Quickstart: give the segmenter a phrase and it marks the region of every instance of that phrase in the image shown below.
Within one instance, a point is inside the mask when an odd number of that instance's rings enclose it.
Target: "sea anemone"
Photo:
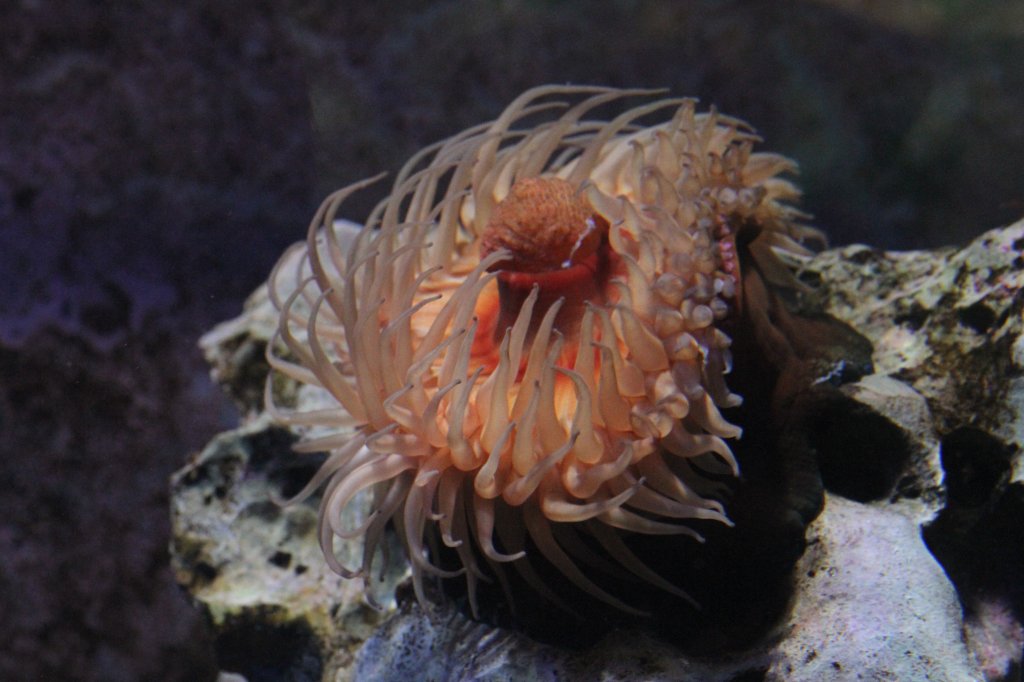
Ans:
[[[585,118],[597,107],[652,91],[546,86],[524,92],[497,118],[419,151],[398,174],[390,194],[376,206],[360,229],[335,218],[342,201],[376,178],[338,190],[325,200],[310,224],[306,240],[283,255],[268,284],[281,321],[267,356],[274,371],[330,393],[334,407],[290,413],[274,405],[268,379],[268,407],[286,423],[318,427],[298,449],[331,453],[299,498],[324,486],[319,535],[327,562],[344,577],[369,576],[387,527],[392,523],[409,557],[416,596],[426,604],[424,575],[464,576],[474,612],[478,581],[514,568],[528,584],[562,604],[535,571],[534,562],[544,560],[587,595],[625,611],[637,610],[596,578],[610,565],[688,600],[683,590],[639,560],[626,541],[632,534],[700,536],[686,520],[700,519],[732,525],[724,510],[721,478],[739,470],[727,441],[742,434],[719,411],[741,403],[724,382],[731,366],[730,339],[720,327],[743,306],[758,306],[758,292],[743,293],[736,234],[752,226],[759,260],[770,261],[778,250],[802,252],[800,214],[786,203],[799,195],[795,186],[778,175],[795,169],[790,159],[751,150],[758,138],[744,122],[714,112],[696,113],[693,99],[663,99],[643,104],[607,121]],[[335,555],[335,537],[365,539],[361,567],[344,566]],[[372,496],[372,511],[356,529],[344,526],[342,512],[364,490]],[[462,565],[446,569],[435,559],[442,542]]]

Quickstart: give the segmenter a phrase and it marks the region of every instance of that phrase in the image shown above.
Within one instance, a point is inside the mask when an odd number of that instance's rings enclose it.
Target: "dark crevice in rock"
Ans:
[[[893,320],[896,324],[905,325],[913,331],[920,329],[924,324],[930,315],[930,311],[926,308],[915,302],[906,312],[894,316]]]
[[[970,328],[979,334],[986,334],[993,326],[996,321],[996,313],[981,300],[969,306],[958,310],[958,319],[960,323]]]
[[[1015,448],[986,432],[972,427],[963,427],[955,430],[941,440],[941,458],[949,499],[950,508],[974,508],[989,502],[993,493],[1004,486],[1011,469],[1011,457]]]
[[[255,433],[245,440],[249,450],[249,467],[256,472],[262,472],[274,466],[279,460],[290,458],[293,454],[291,447],[297,440],[297,436],[284,428],[269,428]]]
[[[730,682],[762,682],[767,679],[768,668],[753,668],[738,674],[731,679]]]
[[[301,458],[293,456],[279,458],[268,466],[267,472],[268,484],[271,490],[276,492],[283,499],[289,499],[301,491],[316,473],[327,458],[327,453],[303,453]]]
[[[222,670],[238,673],[244,676],[247,682],[277,682],[285,680],[314,682],[321,679],[323,663],[316,637],[304,622],[296,621],[277,623],[273,613],[260,613],[260,609],[256,609],[245,617],[232,618],[220,628],[215,644],[218,663]]]
[[[897,488],[901,475],[905,470],[911,454],[910,445],[899,427],[865,405],[851,399],[834,404],[816,420],[811,439],[818,453],[822,479],[826,489],[852,500],[863,502],[885,499]]]
[[[969,619],[992,603],[1010,611],[1019,623],[1024,617],[1024,585],[1019,581],[1024,572],[1024,545],[1021,541],[1020,519],[1024,517],[1024,485],[1018,483],[1008,484],[1013,458],[1019,448],[977,428],[965,427],[949,433],[942,441],[942,461],[948,492],[948,504],[933,523],[924,528],[924,538],[929,548],[956,586]]]

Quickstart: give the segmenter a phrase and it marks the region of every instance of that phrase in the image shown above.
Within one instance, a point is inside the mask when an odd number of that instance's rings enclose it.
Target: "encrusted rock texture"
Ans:
[[[180,592],[168,567],[167,477],[215,434],[238,420],[209,378],[195,343],[201,332],[236,313],[329,190],[384,170],[396,171],[413,150],[493,116],[518,93],[538,83],[575,81],[630,87],[664,87],[753,122],[771,148],[801,162],[805,208],[838,244],[861,241],[893,249],[966,242],[986,227],[1009,223],[1021,214],[1024,89],[1024,23],[1020,3],[923,0],[898,4],[816,0],[781,4],[704,0],[589,3],[532,1],[211,3],[140,0],[129,5],[78,0],[12,0],[0,6],[0,479],[0,679],[202,680],[216,677],[211,630]],[[991,428],[960,430],[951,442],[965,458]],[[997,447],[990,449],[980,480],[1001,472]],[[360,220],[377,197],[370,191],[350,204]],[[983,393],[977,368],[956,385]],[[965,314],[983,329],[987,315],[979,307]],[[966,475],[960,494],[972,500],[975,478]],[[979,565],[959,569],[970,580],[989,570]],[[997,604],[978,611],[1005,620]],[[959,542],[990,542],[969,532]]]
[[[213,329],[201,342],[214,374],[246,415],[240,428],[222,434],[173,477],[173,570],[214,624],[221,667],[248,680],[568,679],[643,680],[847,680],[863,679],[1010,680],[1019,678],[1024,637],[1024,543],[1020,543],[1024,504],[1024,227],[1024,222],[989,232],[959,250],[888,252],[857,245],[825,252],[798,265],[800,277],[814,288],[818,303],[873,341],[875,373],[841,388],[852,400],[848,413],[822,421],[814,434],[827,493],[824,511],[808,530],[808,547],[793,572],[793,591],[784,618],[758,643],[726,654],[704,655],[673,643],[671,634],[624,628],[583,651],[536,643],[524,635],[473,622],[449,603],[425,611],[412,599],[402,573],[386,575],[369,587],[386,606],[382,613],[365,606],[361,584],[331,575],[319,555],[314,502],[281,507],[273,503],[294,492],[315,471],[319,458],[288,451],[296,436],[277,426],[262,412],[260,393],[267,370],[262,352],[276,322],[263,287],[250,297],[243,315]],[[297,403],[314,398],[284,381],[275,390]],[[353,526],[363,511],[353,504]]]

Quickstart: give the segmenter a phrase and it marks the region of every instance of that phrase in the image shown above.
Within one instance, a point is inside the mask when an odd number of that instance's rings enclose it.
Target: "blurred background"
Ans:
[[[239,313],[245,296],[265,278],[281,250],[301,236],[321,197],[332,189],[383,170],[394,172],[420,146],[495,116],[521,90],[549,81],[667,88],[752,122],[766,141],[763,147],[799,160],[805,208],[834,243],[863,242],[883,248],[928,248],[958,243],[1024,216],[1024,3],[992,0],[811,0],[786,2],[649,0],[301,2],[10,0],[0,7],[0,679],[207,680],[216,675],[209,633],[173,580],[168,565],[167,478],[213,435],[238,419],[212,383],[195,344],[201,332]],[[343,214],[359,221],[385,189],[383,184],[354,199]]]

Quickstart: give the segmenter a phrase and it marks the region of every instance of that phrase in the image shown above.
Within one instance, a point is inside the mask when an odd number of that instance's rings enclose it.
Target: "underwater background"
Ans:
[[[929,248],[959,243],[1024,213],[1024,3],[975,0],[744,2],[691,1],[319,2],[94,2],[19,0],[0,9],[0,679],[212,680],[217,671],[207,628],[174,582],[168,564],[167,478],[215,432],[234,425],[237,416],[210,380],[195,342],[202,331],[235,314],[287,245],[301,237],[318,202],[329,190],[384,170],[394,173],[417,148],[492,117],[530,85],[565,82],[666,88],[753,123],[769,149],[798,160],[805,209],[836,244],[861,242],[884,249]],[[346,217],[359,220],[385,191],[383,183],[347,203]]]

